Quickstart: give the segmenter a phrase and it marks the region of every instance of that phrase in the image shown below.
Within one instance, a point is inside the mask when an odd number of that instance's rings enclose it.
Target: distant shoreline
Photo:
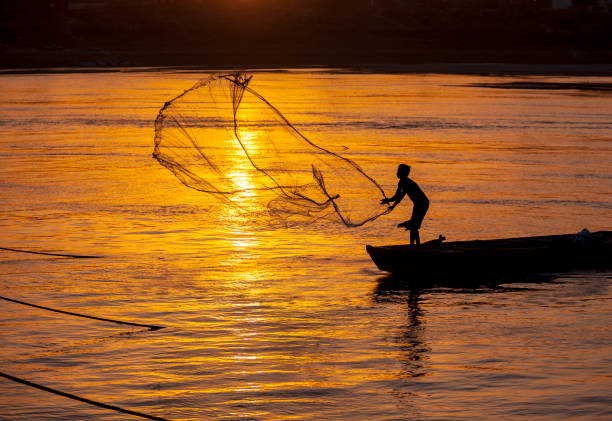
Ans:
[[[438,63],[404,64],[382,63],[384,64],[370,64],[335,66],[325,65],[233,65],[229,64],[216,66],[206,65],[174,66],[111,66],[101,65],[54,67],[31,67],[15,68],[0,67],[0,75],[35,74],[94,73],[141,72],[171,72],[200,73],[244,70],[244,71],[259,72],[263,71],[272,72],[301,71],[335,73],[425,74],[503,75],[546,76],[612,76],[612,64],[528,64],[506,63]]]
[[[89,71],[113,71],[133,68],[208,71],[232,69],[335,69],[339,71],[379,73],[423,73],[521,75],[612,75],[612,10],[609,6],[591,7],[592,1],[557,10],[541,1],[486,1],[476,2],[446,1],[320,0],[289,2],[280,0],[242,1],[207,0],[193,1],[96,0],[28,1],[0,1],[0,70],[19,72]]]

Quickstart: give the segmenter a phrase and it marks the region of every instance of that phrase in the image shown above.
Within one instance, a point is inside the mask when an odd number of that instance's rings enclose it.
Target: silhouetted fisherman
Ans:
[[[413,210],[411,219],[402,223],[398,224],[398,227],[403,227],[410,231],[410,244],[420,245],[419,229],[427,211],[429,206],[429,200],[419,186],[412,180],[408,178],[411,167],[405,164],[399,164],[397,171],[397,176],[399,180],[396,193],[390,198],[381,199],[381,204],[394,202],[389,208],[391,211],[407,194],[413,203]]]

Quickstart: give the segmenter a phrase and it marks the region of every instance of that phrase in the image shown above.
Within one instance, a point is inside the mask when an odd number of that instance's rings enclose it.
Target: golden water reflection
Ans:
[[[377,288],[379,274],[364,251],[364,244],[405,243],[407,234],[394,228],[411,210],[404,202],[394,212],[357,230],[327,222],[290,228],[269,225],[258,207],[252,169],[236,147],[229,177],[241,191],[232,197],[247,213],[188,188],[152,159],[152,123],[161,104],[193,84],[194,74],[160,73],[121,74],[0,76],[1,152],[0,217],[3,246],[103,255],[105,259],[82,261],[0,254],[3,294],[39,304],[122,320],[153,322],[167,327],[151,333],[4,304],[0,305],[0,339],[3,370],[83,396],[178,420],[210,418],[355,420],[481,418],[483,413],[506,419],[519,413],[537,419],[541,407],[558,419],[603,414],[611,404],[607,391],[611,387],[602,364],[609,356],[610,274],[581,274],[555,283],[496,291],[418,291]],[[322,144],[353,158],[391,194],[396,185],[395,168],[399,161],[413,164],[413,176],[433,201],[421,234],[425,240],[444,233],[451,240],[578,231],[586,224],[591,229],[610,229],[610,140],[609,95],[578,96],[557,92],[507,92],[464,87],[482,76],[286,73],[261,73],[252,80],[291,120]],[[1,381],[0,412],[17,421],[31,420],[33,415],[69,419],[121,419]],[[265,141],[256,127],[242,130],[239,136],[254,150]]]

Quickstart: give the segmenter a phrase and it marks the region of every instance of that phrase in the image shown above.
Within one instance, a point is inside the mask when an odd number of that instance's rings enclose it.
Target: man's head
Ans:
[[[401,164],[398,166],[397,173],[397,177],[401,179],[401,178],[405,178],[409,176],[411,167],[405,164]]]

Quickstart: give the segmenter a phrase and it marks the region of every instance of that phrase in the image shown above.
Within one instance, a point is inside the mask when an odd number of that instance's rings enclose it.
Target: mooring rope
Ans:
[[[75,258],[100,258],[103,256],[82,255],[62,254],[58,253],[54,253],[40,252],[27,250],[8,248],[4,247],[0,247],[0,250],[3,250],[17,252],[34,254],[43,255],[55,256]]]
[[[165,418],[154,416],[131,410],[122,408],[114,405],[107,404],[78,396],[70,393],[65,392],[35,383],[13,376],[0,372],[0,376],[12,381],[55,394],[71,399],[83,402],[95,406],[143,418],[152,420],[163,421],[171,421]]]
[[[55,309],[18,300],[9,298],[8,297],[0,296],[0,300],[1,299],[15,303],[29,306],[41,309],[64,314],[91,319],[114,323],[119,324],[135,326],[141,327],[145,327],[152,331],[161,329],[165,328],[162,326],[152,325],[129,322],[87,315],[82,314],[63,310]]]

